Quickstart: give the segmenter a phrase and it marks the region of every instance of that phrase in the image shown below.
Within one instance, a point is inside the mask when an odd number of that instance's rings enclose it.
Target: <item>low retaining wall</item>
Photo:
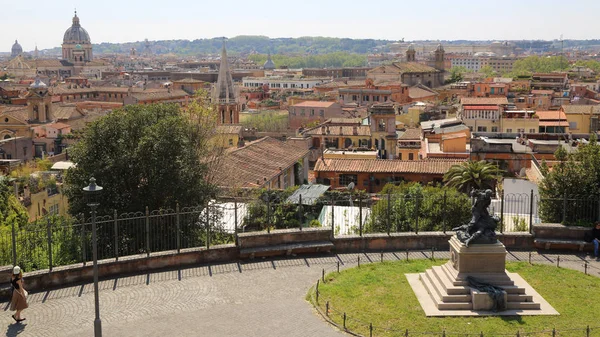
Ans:
[[[108,259],[98,261],[98,270],[99,278],[104,278],[149,272],[163,269],[189,266],[206,263],[235,261],[240,253],[234,244],[213,246],[209,249],[201,248],[187,249],[180,252],[171,251],[151,253],[149,257],[145,254],[122,257],[117,260]],[[88,262],[85,266],[81,263],[72,265],[55,267],[52,271],[42,270],[24,273],[24,277],[27,291],[41,291],[76,284],[93,282],[93,262]],[[10,287],[4,287],[0,293],[0,298],[5,298],[9,295]],[[6,267],[11,272],[5,272],[2,268],[2,281],[8,273],[8,281],[9,283],[12,267]]]
[[[122,257],[117,260],[109,259],[98,261],[99,275],[100,279],[132,274],[136,274],[171,268],[184,267],[207,263],[231,262],[239,259],[239,247],[233,244],[213,246],[209,249],[203,248],[187,249],[180,252],[170,251],[156,253]],[[433,247],[437,250],[449,250],[448,241],[454,233],[450,232],[423,232],[417,234],[411,233],[369,234],[362,236],[340,236],[333,239],[335,253],[370,251],[414,250],[429,249]],[[90,262],[85,264],[78,264],[56,267],[51,271],[43,270],[25,273],[26,288],[31,291],[41,291],[76,284],[93,282],[93,266]],[[308,239],[322,239],[328,236],[329,229],[317,228],[300,230],[296,229],[275,230],[270,233],[263,232],[255,233],[239,233],[240,238],[250,239],[255,243],[276,245],[281,243],[294,241],[294,237],[298,237],[300,241]],[[525,250],[533,248],[533,235],[526,233],[498,233],[499,240],[509,249],[521,249]],[[2,266],[0,270],[0,283],[4,284],[4,288],[0,289],[0,298],[7,298],[10,288],[7,284],[10,280],[13,266]]]
[[[566,226],[561,224],[543,223],[533,225],[533,231],[536,238],[554,239],[573,240],[584,240],[584,234],[591,231],[593,227],[571,226]]]
[[[455,233],[449,231],[445,233],[441,232],[403,233],[379,234],[367,234],[362,236],[352,235],[337,237],[333,240],[336,253],[369,251],[416,250],[420,250],[434,248],[439,251],[442,250],[449,250],[449,240]],[[524,250],[533,249],[533,235],[526,232],[519,232],[515,233],[497,233],[498,239],[505,245],[507,249],[522,249]]]

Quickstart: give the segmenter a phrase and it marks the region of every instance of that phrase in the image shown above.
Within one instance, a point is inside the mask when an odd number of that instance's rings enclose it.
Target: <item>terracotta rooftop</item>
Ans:
[[[28,117],[28,112],[27,107],[20,106],[8,107],[0,106],[0,114],[6,115],[12,117],[17,120],[24,123],[27,123]]]
[[[68,128],[72,127],[71,126],[67,124],[63,123],[54,123],[47,126],[54,128],[58,130]]]
[[[464,105],[504,105],[508,104],[508,101],[506,97],[493,98],[481,97],[463,97],[461,100],[461,104]]]
[[[436,73],[441,72],[437,69],[433,68],[433,67],[418,63],[414,62],[396,62],[392,64],[394,65],[393,66],[399,69],[401,73]]]
[[[567,119],[565,113],[561,111],[536,111],[535,113],[538,117],[540,121],[543,120],[565,120]]]
[[[133,93],[132,96],[133,97],[140,101],[147,100],[163,99],[182,98],[189,96],[189,94],[183,90],[175,89],[177,90],[165,91],[148,92],[138,93]]]
[[[434,96],[438,96],[439,94],[435,91],[428,88],[424,86],[414,86],[409,88],[409,97],[414,100],[418,100],[424,98]]]
[[[240,125],[221,125],[217,126],[216,132],[222,134],[240,134],[242,130],[243,127]]]
[[[408,128],[399,138],[399,140],[421,140],[421,135],[422,133],[420,128]]]
[[[265,137],[261,139],[250,143],[245,146],[228,152],[223,159],[221,169],[218,170],[216,178],[217,184],[224,187],[239,188],[254,188],[263,186],[266,178],[266,182],[270,181],[284,170],[293,165],[308,154],[309,151],[288,143],[280,141],[270,137]]]
[[[600,106],[594,105],[564,105],[560,108],[566,113],[564,114],[592,114],[592,113],[596,114],[600,113]]]
[[[460,164],[466,160],[448,159],[408,161],[396,160],[384,160],[354,159],[318,159],[314,171],[319,172],[334,172],[365,173],[400,173],[435,174],[445,174],[452,166]]]
[[[553,95],[554,91],[552,90],[533,90],[532,89],[531,94],[536,95]]]
[[[330,107],[337,102],[329,101],[305,101],[300,103],[293,105],[293,107],[309,107],[326,108]]]

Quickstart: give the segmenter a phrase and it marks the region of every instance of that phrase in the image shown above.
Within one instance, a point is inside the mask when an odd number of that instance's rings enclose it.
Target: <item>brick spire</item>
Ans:
[[[213,94],[213,103],[236,103],[237,95],[233,83],[231,72],[229,66],[226,50],[225,43],[225,39],[224,37],[222,47],[220,65],[218,77]]]

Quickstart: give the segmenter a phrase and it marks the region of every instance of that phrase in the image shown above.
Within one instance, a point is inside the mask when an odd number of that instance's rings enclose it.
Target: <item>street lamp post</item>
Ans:
[[[92,177],[89,181],[89,186],[83,188],[83,192],[86,198],[87,204],[91,209],[92,221],[92,231],[93,253],[93,271],[94,291],[95,309],[94,332],[94,337],[102,337],[102,332],[99,305],[98,280],[97,250],[96,216],[96,210],[99,205],[99,201],[98,198],[104,188],[96,184],[96,180]]]

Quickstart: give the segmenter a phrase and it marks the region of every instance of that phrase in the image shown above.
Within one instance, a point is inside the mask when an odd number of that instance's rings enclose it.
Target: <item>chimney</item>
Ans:
[[[321,132],[323,135],[326,134],[326,127],[324,126],[321,127]]]
[[[327,126],[326,131],[327,134],[330,134],[329,126]]]
[[[353,126],[353,135],[358,135],[358,128],[355,124],[355,126]]]
[[[343,128],[341,125],[339,128],[339,134],[342,135],[343,135]]]

